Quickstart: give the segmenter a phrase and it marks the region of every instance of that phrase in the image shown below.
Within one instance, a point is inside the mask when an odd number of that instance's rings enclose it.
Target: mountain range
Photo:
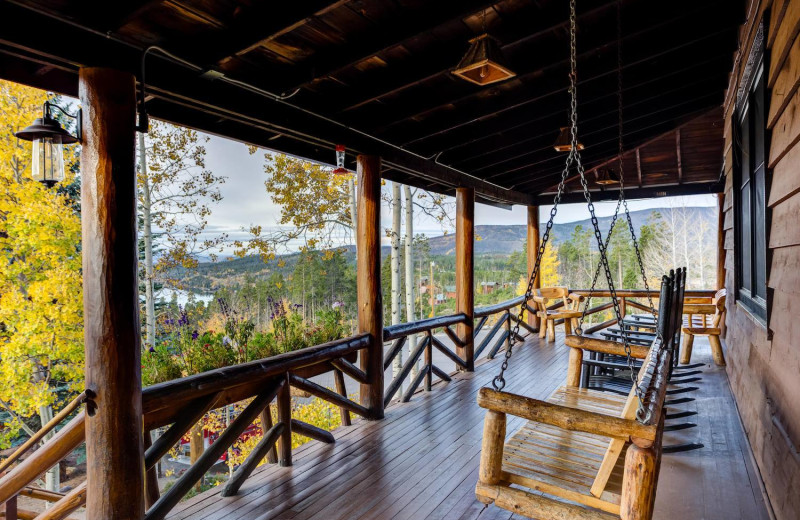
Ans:
[[[291,252],[266,263],[257,255],[214,262],[200,262],[196,269],[190,271],[182,270],[170,274],[174,278],[180,280],[187,289],[196,292],[211,292],[224,285],[237,285],[237,281],[246,276],[260,277],[268,275],[273,272],[280,272],[287,276],[292,272],[299,254]],[[476,225],[475,231],[478,238],[475,244],[475,255],[484,255],[507,256],[523,248],[527,231],[525,225]],[[446,235],[428,238],[432,256],[447,256],[455,254],[455,233],[450,233]],[[573,231],[579,224],[585,228],[591,227],[590,219],[554,224],[551,233],[551,238],[556,244],[568,240]],[[642,225],[646,224],[653,214],[658,213],[664,214],[670,212],[670,207],[631,211],[631,220],[638,235]],[[716,222],[716,207],[692,207],[684,209],[692,212],[693,217],[702,219],[712,222]],[[598,222],[603,233],[607,231],[613,217],[598,217]],[[355,262],[355,246],[345,246],[348,261]],[[390,248],[384,245],[381,256],[385,257],[390,254]],[[617,225],[626,225],[624,214],[620,214]],[[544,229],[545,221],[541,221],[540,226]]]

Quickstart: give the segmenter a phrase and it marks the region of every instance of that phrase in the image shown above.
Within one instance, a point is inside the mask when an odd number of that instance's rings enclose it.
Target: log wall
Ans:
[[[775,516],[779,520],[796,519],[800,508],[800,455],[797,451],[800,441],[800,322],[796,317],[800,311],[800,227],[797,222],[800,211],[800,56],[800,0],[752,0],[748,6],[747,21],[741,30],[739,50],[735,57],[725,104],[725,192],[723,211],[725,284],[729,293],[726,318],[727,370],[740,413]],[[768,326],[752,317],[735,299],[735,263],[732,127],[736,93],[761,18],[766,22],[766,74],[769,91],[768,126],[772,133],[768,143],[767,201],[768,257]]]

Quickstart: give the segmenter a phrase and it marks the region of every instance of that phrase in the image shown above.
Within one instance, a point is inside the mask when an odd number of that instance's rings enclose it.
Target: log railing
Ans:
[[[467,360],[463,359],[434,335],[437,330],[442,329],[455,346],[462,346],[463,342],[451,327],[461,323],[468,323],[469,319],[464,313],[451,315],[436,317],[390,326],[384,328],[383,337],[385,342],[392,341],[390,348],[385,353],[383,363],[384,371],[388,368],[403,349],[409,336],[419,334],[424,335],[410,354],[398,373],[387,386],[384,397],[384,405],[387,406],[402,386],[404,381],[411,376],[413,369],[417,364],[420,357],[424,354],[424,366],[420,368],[401,398],[403,402],[408,402],[424,379],[424,390],[430,391],[434,374],[444,381],[451,381],[450,375],[433,363],[433,349],[435,348],[449,358],[460,368],[467,370]]]
[[[620,304],[620,308],[623,318],[627,313],[629,307],[648,313],[651,311],[647,301],[648,292],[643,289],[629,289],[625,290],[617,290],[616,294]],[[685,290],[685,300],[703,300],[712,298],[716,292],[712,290]],[[609,299],[611,295],[609,290],[596,290],[592,292],[587,289],[577,289],[570,292],[586,297],[591,293],[593,298],[602,298]],[[619,323],[613,315],[612,318],[603,322],[584,329],[584,334],[591,334]],[[612,302],[608,302],[589,309],[588,315],[598,313],[613,307]],[[656,291],[650,291],[650,295],[653,301],[657,301],[660,294]]]
[[[211,371],[143,388],[142,396],[146,442],[152,429],[169,426],[153,443],[147,442],[145,451],[147,520],[164,519],[168,513],[239,438],[258,416],[262,417],[262,439],[248,457],[237,469],[222,491],[224,496],[235,495],[243,483],[266,455],[286,466],[291,465],[291,432],[324,442],[333,443],[335,438],[328,432],[291,417],[290,386],[334,404],[340,408],[344,424],[350,424],[350,413],[367,416],[367,409],[347,397],[343,374],[347,374],[358,382],[367,382],[366,375],[353,364],[359,351],[369,346],[370,336],[363,334],[257,361]],[[30,515],[17,513],[16,496],[23,495],[44,499],[52,503],[51,507],[37,516],[36,520],[61,520],[86,503],[86,484],[81,484],[67,494],[45,492],[31,487],[32,483],[49,468],[61,461],[84,441],[85,414],[81,412],[39,449],[13,467],[0,480],[0,504],[4,504],[5,520],[16,520]],[[168,491],[160,496],[154,466],[207,412],[246,400],[251,400],[214,442]],[[326,372],[334,372],[337,391],[332,391],[309,379]],[[53,420],[74,412],[85,396],[81,395]],[[278,419],[274,424],[268,408],[273,400],[277,400]],[[11,460],[3,461],[3,467],[8,468],[20,458],[16,451]]]

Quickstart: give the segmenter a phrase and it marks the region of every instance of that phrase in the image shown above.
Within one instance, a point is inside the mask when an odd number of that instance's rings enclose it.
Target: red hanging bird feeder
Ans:
[[[345,175],[350,173],[345,167],[345,151],[346,149],[344,145],[336,145],[336,162],[337,168],[333,170],[332,174],[339,175]]]

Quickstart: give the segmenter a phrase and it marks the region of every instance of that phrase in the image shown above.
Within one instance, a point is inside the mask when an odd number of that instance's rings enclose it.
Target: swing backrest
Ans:
[[[675,280],[675,274],[671,271],[669,277],[663,277],[660,291],[658,331],[662,333],[653,343],[647,357],[638,372],[637,385],[644,396],[653,395],[653,385],[657,380],[661,367],[663,351],[670,347],[670,337],[671,329],[676,326],[676,322],[673,318],[672,313],[674,309],[673,301],[677,296],[678,289]],[[618,439],[612,439],[609,444],[600,467],[591,488],[591,493],[599,498],[603,492],[625,446],[625,441]],[[635,420],[639,402],[634,386],[630,391],[620,416],[622,419]]]
[[[572,301],[570,298],[570,293],[568,287],[560,286],[536,288],[534,290],[534,296],[548,300],[562,300],[565,310],[576,310],[577,303]],[[541,304],[542,308],[539,310],[546,311],[547,302]]]

